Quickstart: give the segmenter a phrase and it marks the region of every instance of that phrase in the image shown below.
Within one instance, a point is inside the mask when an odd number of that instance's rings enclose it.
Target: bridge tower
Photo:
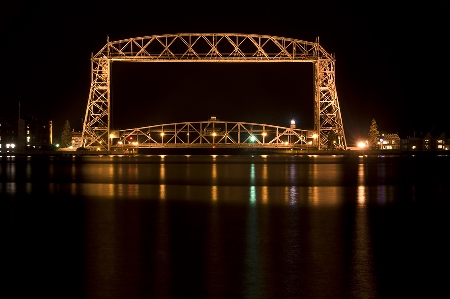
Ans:
[[[115,61],[156,62],[255,62],[265,63],[308,62],[314,65],[314,131],[318,138],[316,146],[319,150],[334,149],[347,149],[346,141],[336,88],[335,71],[335,58],[324,50],[318,40],[311,42],[288,38],[264,35],[223,33],[213,34],[187,34],[179,34],[157,35],[114,41],[107,40],[107,44],[96,54],[91,57],[91,69],[92,75],[89,95],[82,131],[83,146],[88,149],[95,150],[110,150],[111,144],[110,110],[111,106],[111,64]]]

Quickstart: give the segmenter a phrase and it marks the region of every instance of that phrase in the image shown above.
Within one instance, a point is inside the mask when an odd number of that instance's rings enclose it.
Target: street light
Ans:
[[[110,150],[110,148],[113,144],[113,138],[115,138],[115,136],[112,132],[109,136],[110,140],[109,138],[108,150]]]
[[[359,147],[357,148],[364,149],[367,145],[367,141],[359,141],[357,145]]]
[[[313,137],[313,139],[312,143],[315,148],[317,145],[316,141],[317,142],[318,135],[317,134],[313,134],[312,139]]]
[[[367,141],[359,141],[357,144],[358,148],[362,151],[362,155],[364,152],[364,150],[368,145]]]

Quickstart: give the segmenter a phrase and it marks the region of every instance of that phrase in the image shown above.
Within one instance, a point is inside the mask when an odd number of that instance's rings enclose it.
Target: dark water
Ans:
[[[419,157],[267,156],[193,156],[87,157],[0,157],[1,279],[0,297],[5,298],[229,298],[444,298],[449,296],[449,258],[450,156]]]

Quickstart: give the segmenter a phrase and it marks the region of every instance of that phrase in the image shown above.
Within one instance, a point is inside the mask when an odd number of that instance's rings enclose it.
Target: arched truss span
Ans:
[[[104,150],[110,150],[111,145],[110,110],[111,65],[113,61],[156,62],[228,62],[232,63],[245,62],[309,62],[314,64],[314,130],[318,137],[317,149],[329,149],[333,148],[346,149],[346,142],[341,114],[336,90],[335,77],[335,58],[325,51],[318,41],[310,42],[288,38],[264,35],[221,33],[208,34],[194,33],[147,36],[115,41],[110,41],[96,54],[91,59],[92,78],[88,102],[85,115],[82,134],[84,148],[100,148]]]
[[[235,148],[250,148],[254,147],[269,148],[287,148],[306,149],[315,147],[314,135],[306,130],[296,129],[294,124],[289,127],[283,127],[266,124],[220,121],[213,118],[207,121],[175,123],[158,125],[117,131],[113,131],[112,139],[116,139],[113,143],[113,148],[123,149],[146,148],[157,148],[161,147],[170,148],[185,148],[189,147],[202,148],[214,147]]]

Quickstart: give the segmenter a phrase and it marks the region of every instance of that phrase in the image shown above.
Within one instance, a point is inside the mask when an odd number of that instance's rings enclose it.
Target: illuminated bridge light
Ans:
[[[189,61],[201,63],[211,61],[210,53],[217,53],[215,61],[222,63],[254,63],[257,56],[261,62],[286,63],[286,57],[280,53],[290,53],[289,61],[300,62],[312,62],[317,68],[313,79],[315,90],[327,90],[328,92],[320,92],[314,100],[314,119],[323,120],[314,130],[318,135],[313,145],[319,150],[329,148],[326,131],[331,129],[337,134],[335,148],[346,149],[346,143],[335,83],[335,58],[319,45],[319,41],[309,42],[298,39],[265,35],[222,33],[179,33],[140,37],[110,41],[92,57],[90,96],[87,103],[82,132],[83,148],[93,150],[98,147],[109,151],[113,147],[110,138],[111,102],[111,63],[118,59],[122,61],[157,62]],[[170,143],[185,143],[187,147],[195,142],[201,144],[210,142],[202,131],[216,129],[224,124],[224,131],[233,131],[225,139],[238,147],[244,143],[253,147],[257,145],[249,144],[248,132],[263,132],[269,127],[270,139],[263,133],[262,144],[276,147],[283,136],[289,135],[289,144],[303,148],[307,144],[298,138],[304,132],[296,127],[295,120],[291,120],[290,128],[286,128],[275,125],[264,125],[249,123],[224,122],[212,116],[197,129],[193,122],[177,123],[183,127],[178,128],[175,123],[163,125],[168,137],[155,136],[162,125],[153,125],[132,130],[142,147],[155,145],[157,139],[163,143],[166,138],[165,146],[171,146]],[[220,40],[225,52],[219,52],[215,40]],[[180,133],[191,129],[189,140],[182,140],[186,135]],[[159,47],[163,39],[172,41],[167,46]],[[263,127],[254,131],[254,125]],[[151,53],[160,47],[161,52]],[[172,53],[170,59],[165,53]],[[219,130],[218,136],[224,136]],[[204,48],[204,41],[209,45]],[[243,55],[234,56],[235,52]],[[245,49],[239,47],[246,44]],[[107,103],[99,106],[99,102]],[[143,130],[149,131],[148,136]],[[333,124],[332,129],[327,124]],[[297,49],[293,53],[290,49]],[[243,42],[249,40],[253,43]]]

